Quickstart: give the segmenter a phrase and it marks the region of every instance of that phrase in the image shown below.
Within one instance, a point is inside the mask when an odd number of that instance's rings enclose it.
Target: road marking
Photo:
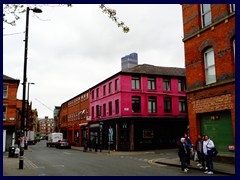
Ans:
[[[149,160],[148,163],[154,165],[161,167],[166,167],[167,165],[155,163],[155,160],[153,159],[151,160]]]
[[[30,169],[34,168],[33,169],[39,168],[38,167],[38,166],[28,159],[27,158],[25,162],[27,163],[25,163],[26,167],[28,167]]]
[[[68,155],[73,154],[68,152],[63,152],[63,154],[67,154]]]
[[[146,166],[139,166],[142,168],[147,168],[152,167],[148,165],[144,165]]]
[[[64,167],[64,165],[52,165],[52,167]]]

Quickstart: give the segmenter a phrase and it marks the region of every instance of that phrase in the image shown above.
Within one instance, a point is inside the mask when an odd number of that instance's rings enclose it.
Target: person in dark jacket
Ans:
[[[186,165],[186,159],[187,155],[186,144],[187,142],[185,138],[181,138],[180,141],[178,148],[178,155],[180,159],[181,165],[181,170],[186,173],[188,172],[188,169]]]
[[[191,155],[192,143],[189,136],[187,136],[189,135],[185,133],[184,135],[184,139],[185,138],[187,142],[186,143],[186,148],[187,152],[186,163],[188,165],[190,165]]]
[[[203,150],[203,146],[204,136],[202,136],[199,134],[195,144],[195,149],[197,153],[198,157],[198,162],[197,166],[201,167],[199,168],[201,169],[205,169],[205,162]]]

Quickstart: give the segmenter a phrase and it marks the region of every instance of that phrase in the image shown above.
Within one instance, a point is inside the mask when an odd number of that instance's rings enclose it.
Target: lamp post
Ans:
[[[25,136],[27,136],[27,132],[29,127],[27,126],[30,124],[28,124],[30,120],[29,119],[29,86],[30,84],[34,85],[36,83],[30,82],[28,82],[28,88],[27,101],[28,102],[27,107],[27,116],[25,126],[26,130],[25,133],[26,131]],[[26,143],[26,148],[27,150],[27,146],[28,146]]]
[[[27,60],[28,42],[28,38],[29,20],[29,11],[31,10],[35,13],[41,13],[42,11],[41,9],[35,8],[31,9],[28,7],[27,6],[26,13],[26,23],[25,38],[25,42],[24,59],[24,64],[23,81],[23,91],[22,104],[21,121],[21,125],[20,142],[20,152],[19,165],[19,169],[23,169],[23,165],[24,161],[23,162],[24,148],[24,129],[26,128],[25,125],[26,118],[25,116],[26,96],[25,98],[26,93],[26,89],[27,75]]]

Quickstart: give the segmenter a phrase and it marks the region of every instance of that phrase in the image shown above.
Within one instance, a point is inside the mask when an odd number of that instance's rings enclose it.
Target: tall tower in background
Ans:
[[[126,56],[121,58],[121,63],[122,71],[127,70],[130,68],[135,66],[138,65],[138,57],[137,53],[131,53],[130,55],[126,55]]]

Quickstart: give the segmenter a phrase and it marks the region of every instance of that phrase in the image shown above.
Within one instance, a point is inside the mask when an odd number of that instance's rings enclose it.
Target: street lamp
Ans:
[[[20,152],[19,165],[19,169],[23,169],[23,165],[24,145],[24,129],[26,128],[25,125],[25,114],[26,96],[25,98],[26,93],[27,71],[27,57],[28,45],[28,41],[29,17],[29,11],[31,10],[35,13],[41,13],[42,11],[41,9],[37,8],[36,7],[32,9],[28,7],[27,6],[26,13],[26,22],[25,39],[25,43],[24,60],[24,64],[23,81],[23,91],[22,104],[21,121],[21,126],[20,143]]]
[[[26,132],[25,130],[25,136],[27,136],[27,132],[29,127],[28,128],[29,118],[29,86],[30,84],[34,85],[36,83],[30,82],[28,82],[28,88],[27,101],[28,105],[27,103],[27,116],[25,124],[25,128]],[[26,148],[27,150],[27,146],[28,146],[26,143]]]

